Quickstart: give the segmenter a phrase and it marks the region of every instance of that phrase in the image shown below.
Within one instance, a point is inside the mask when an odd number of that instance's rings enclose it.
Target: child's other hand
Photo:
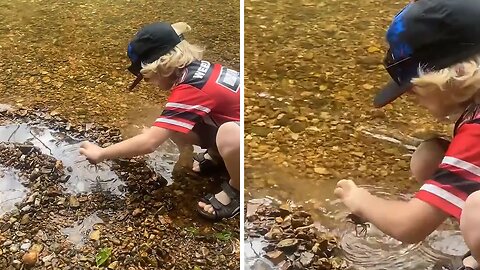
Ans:
[[[103,152],[103,148],[89,142],[83,142],[80,146],[80,154],[85,156],[88,161],[93,164],[96,164],[101,162],[104,161]]]
[[[365,198],[371,194],[368,191],[362,188],[360,188],[351,180],[341,180],[337,183],[337,187],[334,191],[335,196],[337,196],[348,209],[354,214],[361,216],[361,204],[365,202]]]

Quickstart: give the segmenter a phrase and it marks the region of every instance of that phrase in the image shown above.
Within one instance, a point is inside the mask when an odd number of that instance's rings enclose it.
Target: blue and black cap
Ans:
[[[374,107],[382,107],[404,94],[412,87],[411,80],[419,75],[419,69],[430,71],[440,70],[465,60],[480,53],[480,0],[419,0],[409,4],[396,15],[386,33],[386,37],[389,47],[384,59],[384,65],[392,80],[377,94],[374,100]]]
[[[169,52],[178,44],[183,40],[183,35],[178,35],[170,24],[165,22],[159,22],[151,24],[145,26],[137,32],[135,36],[130,42],[128,46],[127,54],[132,64],[128,68],[129,71],[137,77],[136,79],[128,89],[131,90],[144,78],[140,72],[142,68],[142,64],[150,64]]]

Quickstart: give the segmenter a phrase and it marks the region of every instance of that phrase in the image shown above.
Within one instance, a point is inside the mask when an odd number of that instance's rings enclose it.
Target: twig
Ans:
[[[312,222],[312,224],[306,226],[300,227],[296,227],[298,228],[294,229],[294,232],[297,233],[301,231],[302,230],[303,230],[315,227],[315,226]]]
[[[258,259],[260,256],[259,254],[258,254],[253,246],[253,244],[252,240],[249,241],[250,245],[250,246],[252,250]]]
[[[50,151],[50,155],[54,156],[53,155],[53,153],[51,149],[42,141],[35,135],[33,134],[31,130],[28,132],[36,139],[45,147]]]
[[[17,127],[9,137],[7,141],[8,142],[10,142],[10,140],[15,133],[17,132],[20,127],[20,125],[17,125]]]

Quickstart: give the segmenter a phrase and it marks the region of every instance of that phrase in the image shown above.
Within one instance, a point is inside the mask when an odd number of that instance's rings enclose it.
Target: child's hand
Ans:
[[[83,142],[80,147],[80,154],[85,156],[88,161],[93,164],[96,164],[101,162],[104,161],[103,152],[103,148],[89,142]]]
[[[334,191],[335,196],[337,196],[348,209],[354,214],[360,216],[362,215],[361,210],[361,205],[365,202],[365,198],[371,194],[368,191],[362,188],[360,188],[351,180],[341,180],[337,183],[337,187]]]

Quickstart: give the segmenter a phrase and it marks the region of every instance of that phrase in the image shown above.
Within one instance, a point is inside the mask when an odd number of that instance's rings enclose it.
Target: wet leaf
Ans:
[[[223,232],[219,232],[215,234],[215,237],[219,240],[223,241],[227,241],[231,239],[232,233],[228,231],[221,231]]]
[[[111,248],[102,248],[99,253],[96,255],[95,259],[97,267],[98,267],[104,264],[109,258],[111,256],[112,250]]]
[[[197,235],[199,233],[199,229],[195,227],[188,227],[184,229],[186,230],[185,231],[193,235]]]

